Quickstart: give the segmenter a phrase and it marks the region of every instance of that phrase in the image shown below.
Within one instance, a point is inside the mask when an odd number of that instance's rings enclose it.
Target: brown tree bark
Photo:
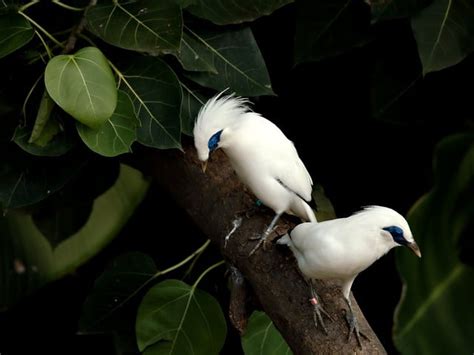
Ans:
[[[262,232],[274,216],[272,211],[257,213],[248,219],[244,217],[241,225],[230,238],[224,248],[224,239],[231,229],[237,212],[249,209],[255,204],[255,197],[251,195],[239,181],[223,152],[217,151],[211,156],[206,173],[202,172],[194,147],[189,144],[184,149],[184,153],[176,151],[154,151],[150,153],[154,179],[173,196],[181,207],[186,210],[198,226],[213,242],[219,246],[223,256],[240,270],[250,284],[263,309],[271,318],[295,354],[386,354],[385,350],[364,317],[353,298],[352,302],[362,332],[368,337],[370,342],[363,338],[363,350],[359,347],[354,337],[348,342],[348,329],[344,316],[346,305],[339,289],[329,283],[318,282],[317,287],[324,307],[335,321],[325,321],[329,335],[324,334],[321,328],[315,328],[312,316],[312,306],[309,301],[310,295],[308,287],[297,270],[296,262],[290,253],[273,245],[264,252],[261,247],[252,257],[247,257],[255,243],[247,239]],[[284,217],[280,222],[295,225]]]

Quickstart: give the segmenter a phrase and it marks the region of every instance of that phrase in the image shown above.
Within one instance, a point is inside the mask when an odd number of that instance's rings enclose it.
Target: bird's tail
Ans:
[[[291,238],[289,232],[288,233],[284,235],[280,238],[278,239],[276,243],[280,245],[285,245],[290,246],[292,243]]]
[[[315,214],[313,210],[305,201],[301,201],[305,210],[307,216],[307,220],[310,222],[314,222],[317,223],[317,220]]]

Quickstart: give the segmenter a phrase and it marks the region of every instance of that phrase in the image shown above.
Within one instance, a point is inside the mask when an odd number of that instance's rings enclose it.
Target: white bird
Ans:
[[[419,257],[421,257],[420,250],[414,239],[407,221],[398,213],[390,208],[378,206],[370,206],[346,218],[341,218],[315,223],[303,223],[298,225],[290,232],[279,239],[276,243],[288,245],[296,258],[299,269],[310,285],[312,297],[310,301],[314,305],[313,315],[316,326],[320,323],[324,331],[326,331],[320,311],[330,318],[328,314],[322,309],[313,285],[313,280],[317,279],[326,280],[331,279],[340,281],[343,295],[349,307],[349,314],[345,314],[350,328],[349,339],[354,332],[360,346],[361,344],[359,327],[351,306],[350,297],[350,290],[356,276],[393,248],[399,246],[407,246]]]
[[[249,254],[252,255],[272,231],[281,215],[286,212],[297,216],[306,221],[317,222],[313,211],[307,202],[311,201],[312,180],[305,166],[299,157],[294,145],[275,124],[249,109],[248,100],[232,95],[222,96],[222,92],[209,100],[199,111],[193,132],[195,145],[199,158],[203,163],[204,172],[211,153],[220,147],[224,151],[237,174],[243,183],[247,185],[259,200],[274,211],[276,215],[261,237],[259,242]]]

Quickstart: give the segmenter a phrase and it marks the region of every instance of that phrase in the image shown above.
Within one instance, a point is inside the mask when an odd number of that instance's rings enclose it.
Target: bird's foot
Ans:
[[[371,341],[370,340],[364,333],[360,331],[357,319],[353,313],[352,311],[347,312],[346,310],[345,317],[345,318],[349,328],[349,334],[346,342],[350,342],[352,335],[354,333],[358,343],[358,344],[361,349],[363,348],[361,337],[365,338],[367,341]]]
[[[266,251],[274,238],[268,238],[277,228],[279,226],[274,226],[271,228],[267,228],[263,234],[248,238],[253,241],[258,240],[258,242],[249,254],[249,257],[253,255],[256,251],[256,250],[262,246],[265,251]]]
[[[334,321],[327,311],[324,310],[324,309],[319,302],[316,297],[310,298],[310,302],[313,306],[313,318],[316,329],[317,328],[319,324],[320,324],[325,334],[328,335],[328,332],[325,326],[323,319],[323,315],[327,317],[329,320]]]

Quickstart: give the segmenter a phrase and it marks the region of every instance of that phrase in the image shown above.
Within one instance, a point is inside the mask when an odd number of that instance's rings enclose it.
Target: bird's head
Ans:
[[[246,99],[233,95],[221,96],[225,92],[221,92],[206,102],[199,111],[193,131],[195,146],[198,154],[198,158],[203,162],[203,171],[211,154],[211,153],[217,149],[225,146],[225,138],[227,134],[231,129],[233,125],[237,124],[242,115],[246,114],[249,110]]]
[[[419,257],[421,257],[420,249],[415,241],[407,221],[402,215],[390,208],[378,206],[370,206],[361,211],[360,214],[361,218],[365,218],[370,219],[371,223],[375,223],[377,231],[376,232],[377,236],[376,237],[379,244],[384,245],[385,250],[387,251],[394,247],[405,246],[409,248],[413,253]]]

